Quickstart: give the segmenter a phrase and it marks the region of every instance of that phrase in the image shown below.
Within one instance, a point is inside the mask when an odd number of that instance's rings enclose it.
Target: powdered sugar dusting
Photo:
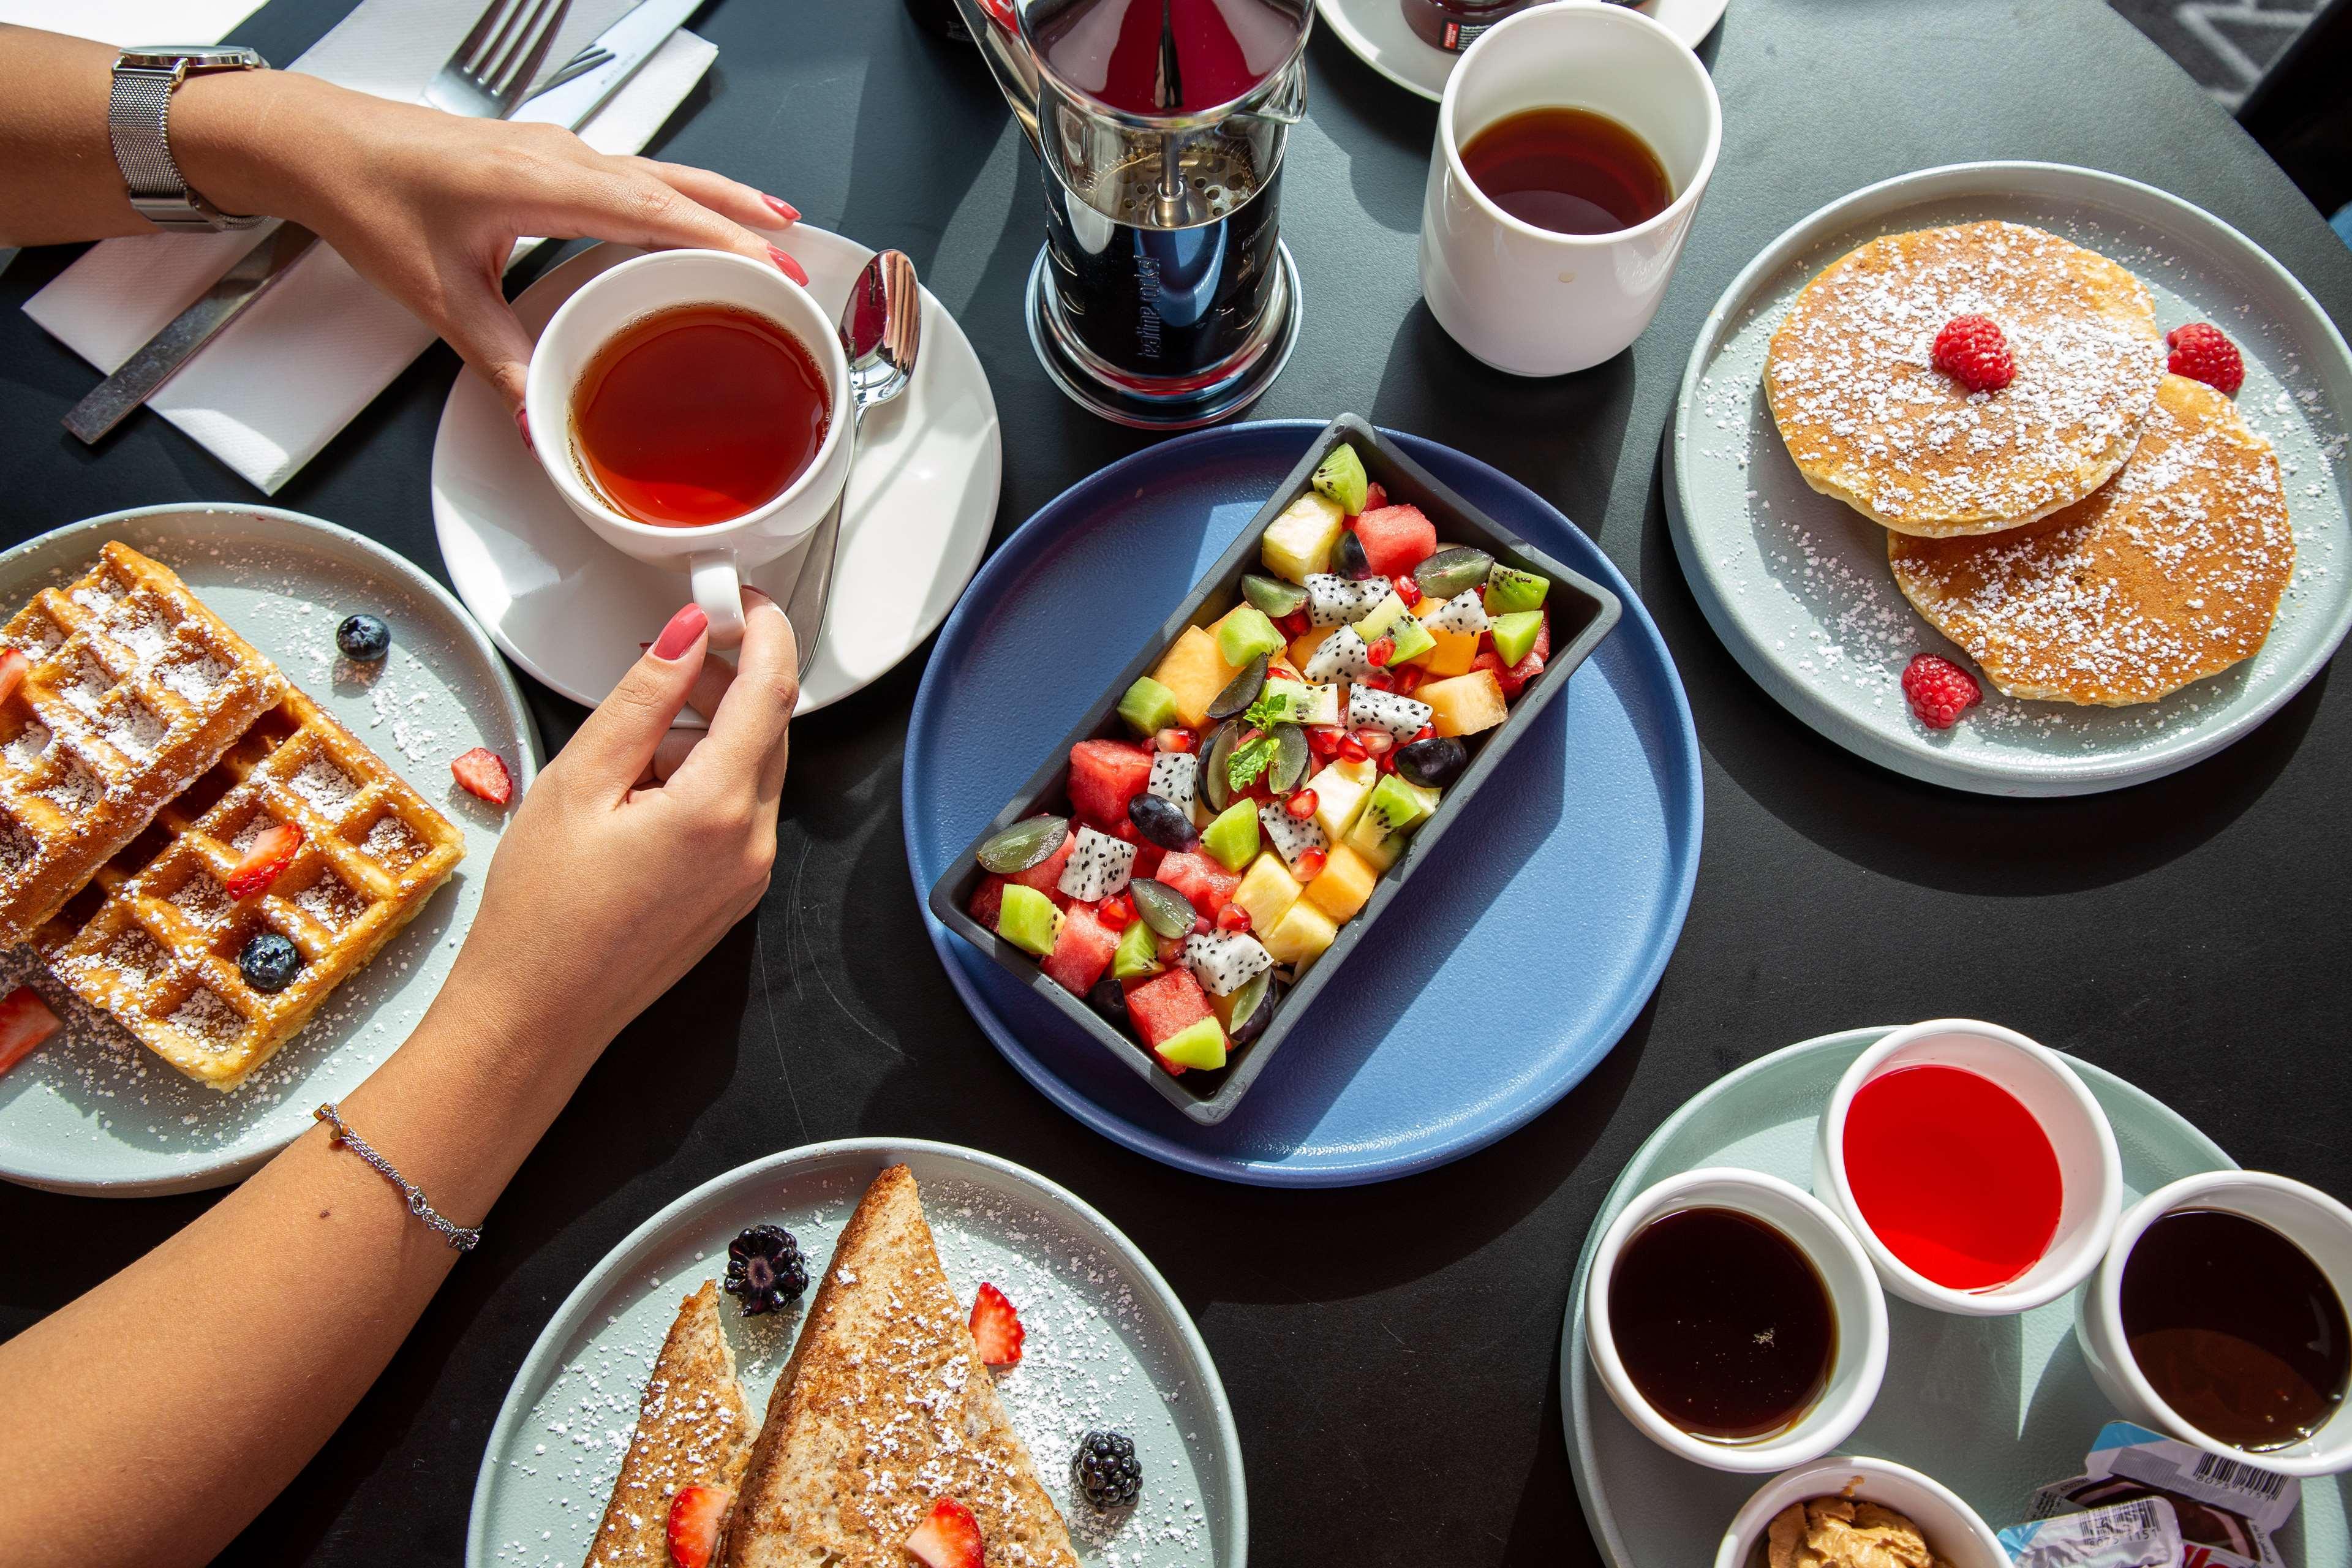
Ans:
[[[10,767],[20,770],[30,767],[44,754],[52,738],[51,731],[36,721],[29,721],[0,749],[0,754]]]
[[[369,902],[330,868],[322,872],[317,880],[295,893],[292,900],[299,909],[330,929],[341,929],[365,912]]]
[[[166,688],[190,702],[204,702],[233,672],[227,663],[208,653],[201,653],[192,657],[170,661],[159,672],[159,678]]]
[[[291,789],[327,816],[339,816],[349,808],[358,791],[358,786],[352,777],[328,757],[321,755],[311,758],[297,772],[289,782]]]
[[[191,991],[184,1001],[166,1016],[165,1023],[209,1048],[222,1051],[235,1045],[247,1025],[242,1016],[215,992],[201,984]]]

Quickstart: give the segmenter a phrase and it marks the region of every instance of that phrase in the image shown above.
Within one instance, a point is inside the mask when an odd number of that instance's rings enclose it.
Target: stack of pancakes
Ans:
[[[2148,289],[2117,263],[2037,228],[1990,221],[1887,236],[1860,247],[1826,268],[1801,291],[1769,343],[1764,389],[1781,436],[1806,481],[1885,527],[1895,581],[1924,617],[1973,657],[1999,689],[2013,697],[2108,706],[2148,702],[2242,661],[2263,644],[2292,571],[2294,549],[2275,457],[2223,394],[2169,373]],[[2013,380],[1996,391],[1975,393],[1933,366],[1931,346],[1943,325],[1959,315],[1985,315],[2001,327],[2016,367]]]

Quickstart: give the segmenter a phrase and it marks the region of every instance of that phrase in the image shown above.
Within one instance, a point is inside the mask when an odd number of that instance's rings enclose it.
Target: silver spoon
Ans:
[[[899,250],[882,250],[870,259],[854,283],[836,328],[847,362],[853,437],[868,410],[897,398],[909,384],[919,349],[921,295],[913,262]],[[812,535],[799,577],[791,593],[785,611],[801,640],[800,673],[806,675],[823,637],[837,551],[840,513],[848,491],[845,478],[843,493]]]

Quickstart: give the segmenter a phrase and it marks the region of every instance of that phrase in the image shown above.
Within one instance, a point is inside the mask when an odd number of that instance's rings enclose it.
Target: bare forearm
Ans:
[[[317,1127],[197,1221],[116,1277],[0,1348],[0,1560],[15,1564],[205,1563],[299,1471],[378,1376],[459,1255],[408,1213],[393,1187],[352,1152],[333,1148]],[[457,1224],[478,1225],[604,1041],[530,1037],[500,1016],[462,970],[407,1044],[341,1103],[345,1119]]]

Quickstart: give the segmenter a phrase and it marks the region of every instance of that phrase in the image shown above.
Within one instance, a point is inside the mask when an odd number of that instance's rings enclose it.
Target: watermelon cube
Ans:
[[[1408,504],[1386,507],[1365,512],[1357,520],[1355,531],[1373,574],[1392,578],[1407,572],[1436,552],[1437,538],[1434,525],[1417,508]]]
[[[1241,876],[1203,855],[1183,852],[1169,852],[1160,861],[1156,879],[1183,894],[1192,902],[1196,911],[1213,919],[1230,902],[1240,885]]]
[[[1044,893],[1058,906],[1066,907],[1071,900],[1058,889],[1058,881],[1074,848],[1075,834],[1067,836],[1054,853],[1035,867],[997,880],[1025,886]],[[1002,896],[1000,889],[998,894],[999,903]]]
[[[1129,1019],[1145,1043],[1153,1048],[1203,1018],[1214,1018],[1207,995],[1189,970],[1179,968],[1127,989],[1126,997]]]
[[[985,877],[974,893],[968,907],[971,919],[991,931],[995,931],[1007,879],[1004,876],[992,874]]]
[[[1137,879],[1155,877],[1166,852],[1162,847],[1139,839],[1136,844],[1136,858],[1130,869],[1130,876]]]
[[[1113,740],[1088,740],[1072,746],[1068,791],[1076,814],[1109,832],[1127,819],[1128,803],[1148,787],[1154,752],[1142,746]]]
[[[1045,973],[1076,995],[1084,997],[1108,970],[1117,948],[1117,933],[1101,922],[1093,905],[1074,902],[1066,910],[1052,952],[1042,963]]]

